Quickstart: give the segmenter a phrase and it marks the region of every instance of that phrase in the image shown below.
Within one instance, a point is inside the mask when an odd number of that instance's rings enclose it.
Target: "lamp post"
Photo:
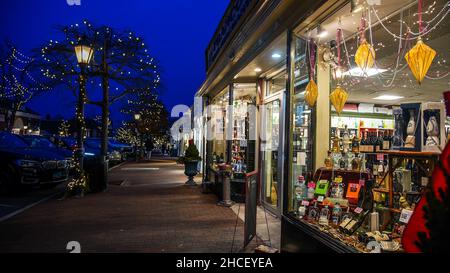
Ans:
[[[85,132],[84,123],[84,106],[86,98],[86,67],[90,62],[92,58],[94,51],[92,47],[86,46],[81,43],[75,46],[74,48],[77,60],[80,67],[79,82],[79,93],[77,109],[76,115],[78,128],[77,145],[78,149],[77,154],[79,162],[80,169],[83,170],[83,161],[84,149],[83,140]]]
[[[135,128],[137,136],[139,142],[142,142],[141,135],[138,128],[139,128],[139,124],[141,117],[142,116],[138,113],[134,114],[134,116],[136,124],[136,128]],[[140,154],[140,151],[138,151],[138,146],[141,150],[142,148],[142,143],[139,144],[141,145],[136,144],[136,149],[135,153],[136,161],[138,161],[138,154]]]

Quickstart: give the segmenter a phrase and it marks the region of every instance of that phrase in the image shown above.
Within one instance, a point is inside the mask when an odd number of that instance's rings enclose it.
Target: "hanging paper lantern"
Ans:
[[[317,85],[313,79],[311,79],[306,87],[305,98],[306,101],[310,107],[314,107],[314,106],[316,103],[318,96],[318,89]]]
[[[348,98],[348,94],[344,89],[339,86],[337,86],[337,87],[330,95],[330,100],[335,109],[338,115],[341,113],[344,108],[346,102]]]
[[[419,38],[416,44],[405,56],[405,58],[414,76],[420,85],[425,77],[432,63],[432,62],[436,55],[436,51],[431,48],[424,43],[420,37]]]
[[[374,65],[375,55],[375,51],[373,47],[372,47],[364,38],[363,41],[358,48],[355,54],[355,61],[358,66],[362,71],[366,71],[368,69],[372,68]]]

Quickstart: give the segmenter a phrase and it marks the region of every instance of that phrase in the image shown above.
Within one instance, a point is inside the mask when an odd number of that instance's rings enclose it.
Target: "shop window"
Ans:
[[[267,82],[267,85],[266,96],[270,96],[271,95],[285,90],[286,88],[286,82],[287,76],[286,71],[284,68],[283,71],[270,78]]]
[[[305,88],[309,80],[306,53],[306,41],[298,37],[294,38],[295,49],[294,80],[294,84],[293,93],[291,97],[292,129],[291,136],[290,166],[289,197],[290,202],[288,209],[289,213],[297,215],[302,196],[307,194],[308,186],[308,182],[312,179],[313,163],[313,144],[314,136],[312,124],[312,110],[305,101]]]
[[[256,84],[234,84],[233,95],[233,126],[232,153],[232,157],[233,176],[236,178],[244,178],[246,173],[254,171],[256,166],[256,95]]]
[[[229,94],[228,87],[213,99],[210,108],[211,112],[210,129],[210,133],[212,134],[210,139],[212,151],[211,155],[212,157],[210,161],[213,169],[217,169],[217,164],[225,163],[227,158],[226,128],[227,124],[227,112],[229,101]]]

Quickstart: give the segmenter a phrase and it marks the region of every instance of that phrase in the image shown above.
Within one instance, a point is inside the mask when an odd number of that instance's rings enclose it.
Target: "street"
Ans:
[[[83,198],[71,198],[60,201],[56,196],[17,215],[0,223],[0,252],[69,252],[66,248],[68,242],[73,241],[79,242],[82,252],[212,252],[229,253],[232,246],[236,220],[236,216],[230,208],[224,208],[216,205],[217,199],[214,195],[201,193],[200,187],[190,187],[183,185],[187,179],[183,172],[183,167],[168,159],[155,159],[147,163],[127,163],[111,170],[108,189],[105,193],[87,195]],[[243,229],[242,221],[238,219],[233,252],[237,252],[242,247]],[[196,178],[198,184],[201,178]]]

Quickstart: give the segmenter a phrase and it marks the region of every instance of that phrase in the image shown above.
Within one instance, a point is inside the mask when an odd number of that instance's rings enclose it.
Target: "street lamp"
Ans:
[[[93,48],[82,44],[82,40],[80,40],[80,44],[76,45],[74,49],[77,60],[80,67],[79,82],[80,93],[79,94],[77,111],[76,116],[77,114],[78,134],[77,138],[78,154],[77,152],[80,168],[80,170],[83,170],[83,166],[84,148],[83,139],[85,131],[84,124],[84,106],[86,98],[86,73],[85,71],[86,67],[90,62],[93,56]]]
[[[142,135],[139,131],[139,123],[141,119],[141,114],[137,113],[133,115],[136,123],[136,127],[135,128],[138,140],[140,145],[136,145],[136,150],[135,154],[136,158],[136,161],[138,161],[138,155],[139,153],[142,158],[143,154],[143,147]],[[139,149],[141,151],[138,151],[138,147]]]

